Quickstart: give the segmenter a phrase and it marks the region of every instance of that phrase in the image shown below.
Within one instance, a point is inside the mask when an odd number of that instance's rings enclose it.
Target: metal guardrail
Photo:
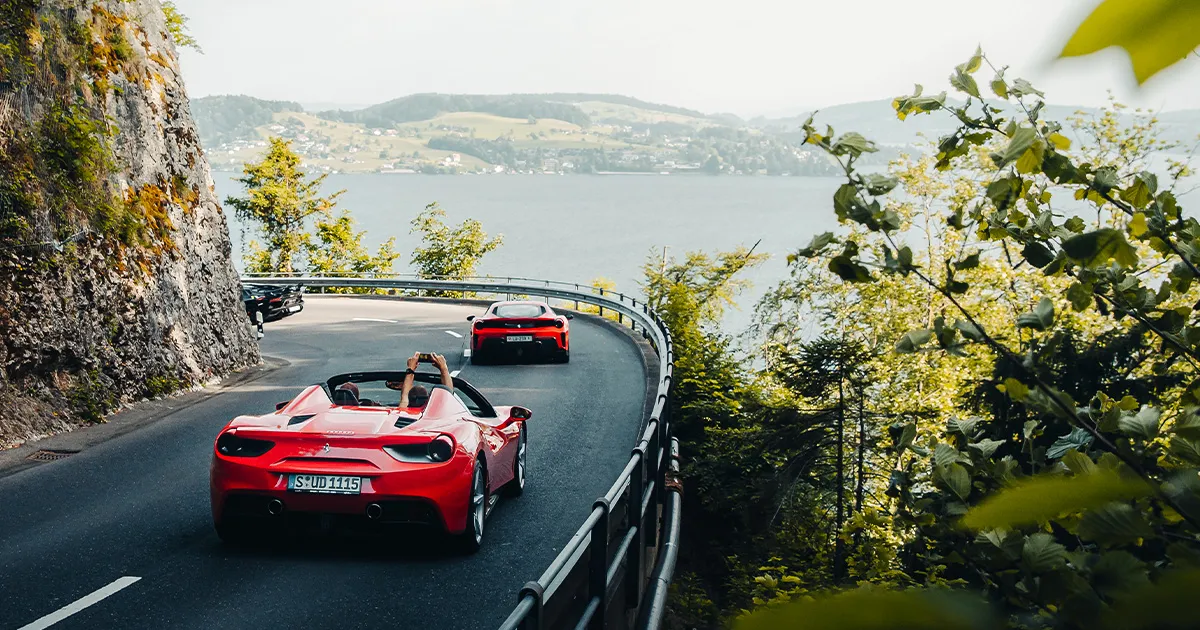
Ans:
[[[341,287],[412,291],[437,294],[450,292],[538,296],[570,302],[591,304],[615,312],[623,324],[626,317],[635,331],[639,325],[659,356],[658,385],[652,410],[642,421],[639,437],[630,458],[611,488],[595,501],[589,516],[542,575],[519,590],[517,605],[501,626],[501,630],[536,630],[566,628],[598,630],[603,628],[656,630],[662,623],[666,598],[678,554],[681,502],[678,474],[678,446],[672,435],[669,413],[674,357],[670,331],[646,303],[626,295],[586,285],[522,278],[497,278],[433,279],[404,275],[282,275],[248,274],[242,277],[248,283],[304,285],[310,287]]]

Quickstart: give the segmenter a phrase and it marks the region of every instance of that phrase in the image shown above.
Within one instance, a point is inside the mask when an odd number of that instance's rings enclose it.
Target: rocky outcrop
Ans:
[[[228,229],[191,116],[172,38],[158,0],[0,0],[0,447],[71,427],[82,421],[97,421],[121,403],[188,387],[259,361],[258,350],[240,301],[238,278],[231,263]]]

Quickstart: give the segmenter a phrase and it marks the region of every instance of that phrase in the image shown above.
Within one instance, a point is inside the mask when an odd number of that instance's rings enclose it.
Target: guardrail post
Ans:
[[[603,306],[599,306],[599,315],[602,319],[604,316],[604,308]],[[604,298],[605,292],[603,288],[599,288],[599,295]]]
[[[609,530],[611,506],[607,498],[601,497],[596,500],[592,509],[601,508],[601,516],[597,523],[592,529],[590,543],[589,592],[592,598],[599,598],[599,605],[588,626],[592,630],[604,630],[607,605],[607,578],[609,559]]]
[[[646,460],[644,447],[639,445],[632,451],[632,456],[639,459],[638,465],[633,468],[630,480],[628,515],[629,513],[629,523],[637,528],[635,536],[630,546],[626,563],[626,592],[626,607],[635,609],[640,605],[643,583],[645,541],[645,527],[646,519],[641,510],[645,494],[644,472]]]
[[[532,612],[522,622],[521,626],[522,630],[543,630],[544,587],[535,581],[530,581],[520,590],[517,601],[520,602],[527,596],[531,596],[534,600],[534,607]]]

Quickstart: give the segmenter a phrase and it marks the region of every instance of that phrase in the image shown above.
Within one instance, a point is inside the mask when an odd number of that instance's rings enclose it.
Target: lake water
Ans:
[[[693,250],[712,252],[760,242],[757,251],[771,254],[771,259],[745,276],[755,285],[741,297],[742,311],[729,314],[724,326],[733,333],[747,326],[754,303],[772,286],[787,277],[786,255],[807,244],[814,234],[836,228],[831,199],[840,178],[664,176],[438,176],[416,175],[331,175],[326,181],[326,192],[346,189],[339,206],[351,210],[370,248],[395,235],[398,251],[406,254],[396,265],[396,272],[410,271],[408,254],[420,241],[409,233],[409,221],[431,202],[438,201],[455,224],[469,217],[481,221],[488,234],[503,233],[504,245],[485,257],[479,270],[482,275],[507,275],[585,283],[602,276],[615,282],[619,291],[640,295],[641,268],[649,256],[661,261],[664,246],[676,257]],[[219,198],[243,193],[233,173],[213,173]],[[235,259],[240,265],[241,226],[230,216]]]

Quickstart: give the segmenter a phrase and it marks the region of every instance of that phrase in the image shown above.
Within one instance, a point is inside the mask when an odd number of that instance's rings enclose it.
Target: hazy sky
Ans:
[[[1007,76],[1029,78],[1055,103],[1088,105],[1103,102],[1109,87],[1126,103],[1170,110],[1200,107],[1200,58],[1190,58],[1137,91],[1123,51],[1114,49],[1083,61],[1050,62],[1069,32],[1100,0],[1008,0],[999,3],[968,0],[177,0],[205,54],[183,53],[182,63],[191,96],[241,93],[263,98],[367,105],[418,92],[469,93],[553,92],[558,91],[615,93],[712,112],[727,111],[743,115],[790,113],[810,107],[890,97],[911,91],[913,83],[924,83],[929,91],[948,89],[946,76],[980,44],[995,64],[1013,66]]]

